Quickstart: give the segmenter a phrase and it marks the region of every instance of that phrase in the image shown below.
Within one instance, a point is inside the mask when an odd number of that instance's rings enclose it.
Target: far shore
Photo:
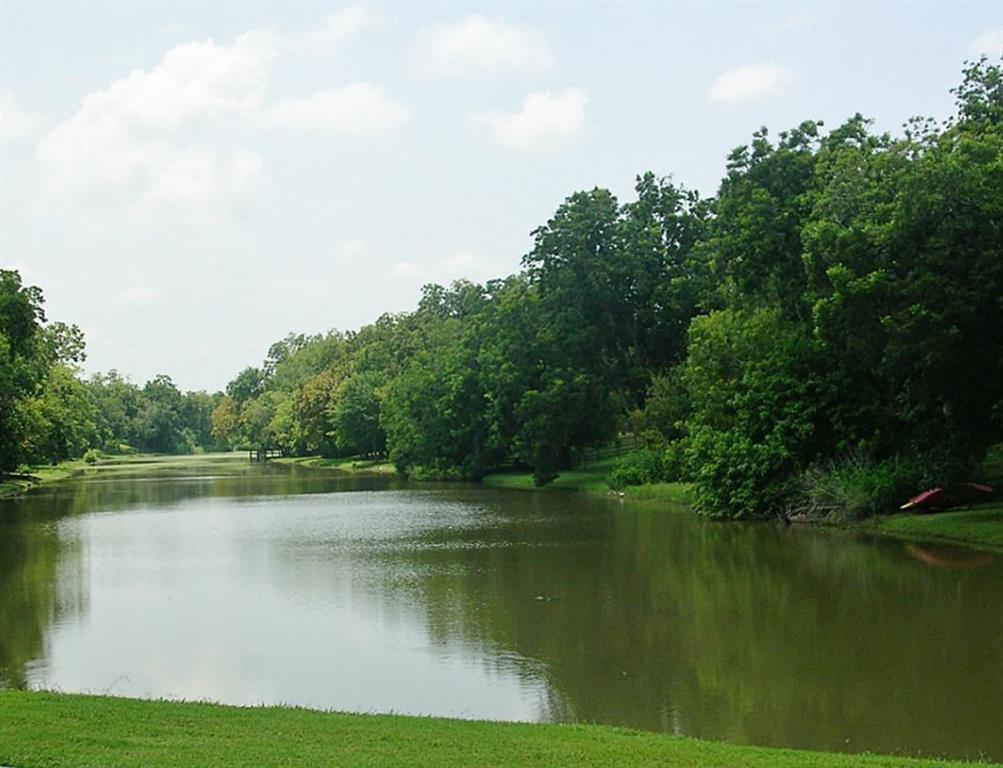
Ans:
[[[850,530],[917,543],[939,544],[966,547],[994,553],[1003,553],[1003,502],[995,499],[988,502],[934,514],[910,513],[894,513],[839,525]],[[488,475],[482,482],[486,487],[538,492],[574,491],[621,497],[625,499],[682,508],[692,504],[692,487],[689,483],[667,482],[625,487],[622,491],[610,491],[606,479],[616,460],[608,459],[561,473],[555,481],[539,489],[535,486],[531,472],[505,472]],[[246,451],[185,455],[141,454],[107,456],[92,464],[77,459],[52,465],[30,467],[14,476],[5,476],[0,482],[0,499],[17,497],[37,487],[63,481],[85,474],[141,472],[150,467],[169,469],[196,462],[247,461]],[[286,466],[333,471],[358,475],[395,475],[397,470],[385,459],[371,459],[359,457],[333,458],[309,456],[271,459],[270,463]],[[1000,468],[992,467],[986,471],[995,476]]]

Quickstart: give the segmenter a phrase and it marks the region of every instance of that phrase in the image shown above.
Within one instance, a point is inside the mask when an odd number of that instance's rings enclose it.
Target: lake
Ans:
[[[201,699],[238,704],[280,703],[349,711],[424,714],[483,719],[606,723],[739,743],[831,750],[1003,759],[1003,557],[873,539],[839,530],[708,522],[687,511],[574,492],[535,493],[458,484],[409,484],[384,476],[352,476],[314,469],[253,465],[230,458],[136,464],[40,489],[19,500],[0,501],[0,684],[130,696]]]

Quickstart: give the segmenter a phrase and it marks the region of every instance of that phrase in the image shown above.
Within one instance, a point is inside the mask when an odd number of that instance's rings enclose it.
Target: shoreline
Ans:
[[[843,529],[858,533],[913,543],[960,547],[1003,555],[1003,500],[994,500],[979,504],[932,514],[896,513],[842,523],[804,523]],[[531,472],[504,472],[487,475],[481,482],[484,487],[537,492],[573,491],[680,508],[692,505],[692,484],[668,482],[625,487],[622,491],[611,491],[605,481],[615,460],[608,460],[561,473],[551,484],[536,488]],[[242,458],[242,452],[219,454],[195,454],[183,455],[137,454],[105,457],[93,464],[87,464],[82,459],[68,460],[53,466],[35,466],[28,469],[32,478],[5,476],[0,483],[0,501],[19,497],[37,488],[71,479],[82,474],[149,465],[206,461],[234,461]],[[318,469],[353,475],[396,476],[396,471],[390,461],[360,459],[356,457],[327,459],[315,456],[274,458],[270,463],[293,468]]]
[[[56,465],[30,466],[28,473],[17,473],[16,475],[0,474],[0,500],[16,498],[21,496],[37,487],[69,479],[81,473],[90,466],[81,459],[62,461]]]
[[[201,702],[133,699],[91,695],[0,689],[0,764],[62,768],[90,765],[154,768],[180,768],[244,766],[391,765],[464,767],[502,765],[556,768],[571,765],[596,765],[724,768],[739,765],[755,768],[847,768],[865,766],[888,768],[952,768],[1001,764],[856,753],[841,753],[739,745],[601,725],[500,722],[386,714],[351,714],[292,707],[243,707]]]

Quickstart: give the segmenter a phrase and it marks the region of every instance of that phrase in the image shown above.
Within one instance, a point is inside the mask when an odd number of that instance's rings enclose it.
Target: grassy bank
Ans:
[[[506,472],[489,475],[483,479],[483,485],[490,487],[543,491],[564,490],[575,490],[605,493],[609,491],[606,480],[615,463],[615,458],[591,464],[579,469],[564,471],[550,483],[539,488],[535,487],[532,472]]]
[[[753,768],[846,768],[861,766],[907,768],[960,766],[971,764],[864,755],[847,755],[737,746],[601,726],[507,724],[384,715],[336,714],[289,708],[236,708],[209,704],[135,700],[47,693],[0,691],[0,764],[28,768],[81,768],[85,766],[163,768],[250,766],[450,766],[644,766],[722,768],[741,765]]]
[[[971,508],[932,514],[900,514],[874,518],[858,523],[859,528],[879,534],[910,541],[964,545],[986,550],[1003,553],[1003,501],[975,506]]]
[[[587,465],[582,468],[563,472],[551,483],[539,488],[534,485],[533,476],[530,472],[497,473],[484,478],[483,485],[491,487],[541,491],[572,490],[606,494],[610,492],[607,478],[617,462],[615,458]],[[623,497],[632,499],[672,504],[688,504],[691,500],[691,486],[686,483],[656,483],[639,486],[629,486],[623,489]]]
[[[16,478],[5,477],[0,484],[0,499],[20,495],[36,487],[69,479],[79,475],[124,478],[132,476],[143,477],[154,471],[165,476],[190,474],[194,471],[230,471],[233,467],[249,465],[246,452],[229,452],[179,455],[167,454],[149,454],[105,455],[94,463],[89,464],[80,459],[65,461],[55,465],[39,465],[29,467]]]
[[[0,499],[18,496],[39,485],[67,479],[81,472],[88,466],[81,460],[63,461],[56,465],[41,465],[29,467],[15,477],[7,475],[0,475]]]
[[[356,457],[340,458],[325,458],[317,456],[310,456],[306,457],[287,457],[271,459],[270,463],[282,465],[333,470],[355,474],[395,474],[396,470],[393,464],[385,460],[367,460]]]
[[[1003,552],[1003,500],[999,500],[1003,492],[1003,443],[991,449],[978,469],[975,480],[991,484],[996,490],[995,498],[985,503],[933,514],[911,513],[901,513],[874,517],[856,524],[860,529],[909,541],[952,544],[968,546],[988,551]]]

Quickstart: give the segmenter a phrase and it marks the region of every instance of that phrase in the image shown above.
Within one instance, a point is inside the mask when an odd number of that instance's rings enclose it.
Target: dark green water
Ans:
[[[531,493],[458,486],[406,486],[384,478],[344,479],[325,473],[220,463],[191,465],[69,482],[0,505],[0,684],[135,696],[207,699],[236,703],[283,703],[356,711],[385,711],[496,719],[600,722],[743,743],[822,749],[1003,759],[1003,559],[857,538],[839,531],[707,523],[690,514],[575,493]]]

